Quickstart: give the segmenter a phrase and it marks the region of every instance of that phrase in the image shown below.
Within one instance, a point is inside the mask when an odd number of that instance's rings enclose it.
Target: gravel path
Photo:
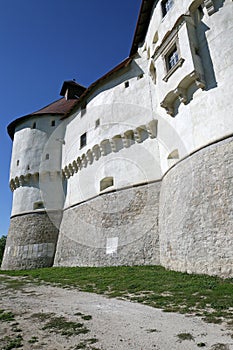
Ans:
[[[199,318],[172,313],[165,313],[158,309],[131,302],[107,298],[103,296],[90,293],[79,292],[73,289],[65,289],[48,285],[28,285],[17,290],[7,288],[3,281],[0,288],[1,293],[0,308],[12,312],[15,316],[15,321],[7,322],[0,322],[0,349],[4,349],[4,337],[8,336],[13,337],[20,333],[23,339],[23,349],[28,350],[38,349],[55,350],[65,349],[126,350],[188,350],[201,348],[215,350],[233,350],[233,340],[232,331],[226,329],[223,325],[207,324]],[[53,332],[49,329],[43,330],[46,321],[33,316],[35,313],[44,314],[59,316],[63,316],[69,321],[83,323],[90,332],[69,337]],[[177,336],[182,333],[187,334],[179,337],[193,336],[191,340],[182,340]]]

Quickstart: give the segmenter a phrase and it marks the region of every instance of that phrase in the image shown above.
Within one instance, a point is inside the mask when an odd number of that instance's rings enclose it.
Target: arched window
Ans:
[[[113,177],[107,177],[103,178],[100,182],[100,191],[102,191],[109,187],[113,186],[114,185],[114,181]]]

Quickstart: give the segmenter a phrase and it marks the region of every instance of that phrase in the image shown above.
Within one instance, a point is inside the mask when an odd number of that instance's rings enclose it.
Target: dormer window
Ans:
[[[174,0],[164,0],[161,2],[162,12],[162,16],[164,17],[172,7],[174,3]]]

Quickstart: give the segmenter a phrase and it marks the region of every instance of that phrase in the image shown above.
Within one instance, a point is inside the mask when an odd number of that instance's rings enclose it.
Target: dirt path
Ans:
[[[109,299],[104,296],[46,285],[28,285],[18,288],[7,288],[7,279],[1,283],[0,291],[1,291],[0,309],[4,309],[6,313],[10,311],[15,315],[13,321],[0,321],[0,349],[11,349],[6,347],[7,342],[18,338],[23,345],[22,349],[29,350],[37,349],[56,350],[64,349],[123,350],[185,350],[202,348],[214,350],[233,350],[233,343],[232,332],[221,325],[208,324],[196,317],[190,317],[173,313],[166,313],[154,308],[131,302],[113,299]],[[183,340],[188,337],[193,339]],[[73,331],[77,335],[71,335]],[[72,324],[66,323],[72,321]]]

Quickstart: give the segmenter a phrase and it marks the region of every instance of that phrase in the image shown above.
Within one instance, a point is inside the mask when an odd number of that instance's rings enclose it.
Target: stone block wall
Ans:
[[[6,247],[1,268],[5,270],[10,269],[10,270],[19,269],[30,269],[44,267],[49,267],[53,265],[54,257],[58,234],[58,229],[53,224],[45,211],[40,213],[34,213],[12,217],[8,234]]]
[[[55,259],[54,266],[102,266],[159,264],[159,248],[158,221],[160,182],[157,182],[103,194],[93,199],[64,210]]]
[[[225,140],[211,145],[199,151],[177,164],[164,176],[161,188],[159,225],[160,223],[160,258],[161,264],[167,268],[179,271],[186,271],[190,273],[200,273],[212,275],[218,275],[222,277],[233,277],[233,164],[233,138],[229,138]]]

